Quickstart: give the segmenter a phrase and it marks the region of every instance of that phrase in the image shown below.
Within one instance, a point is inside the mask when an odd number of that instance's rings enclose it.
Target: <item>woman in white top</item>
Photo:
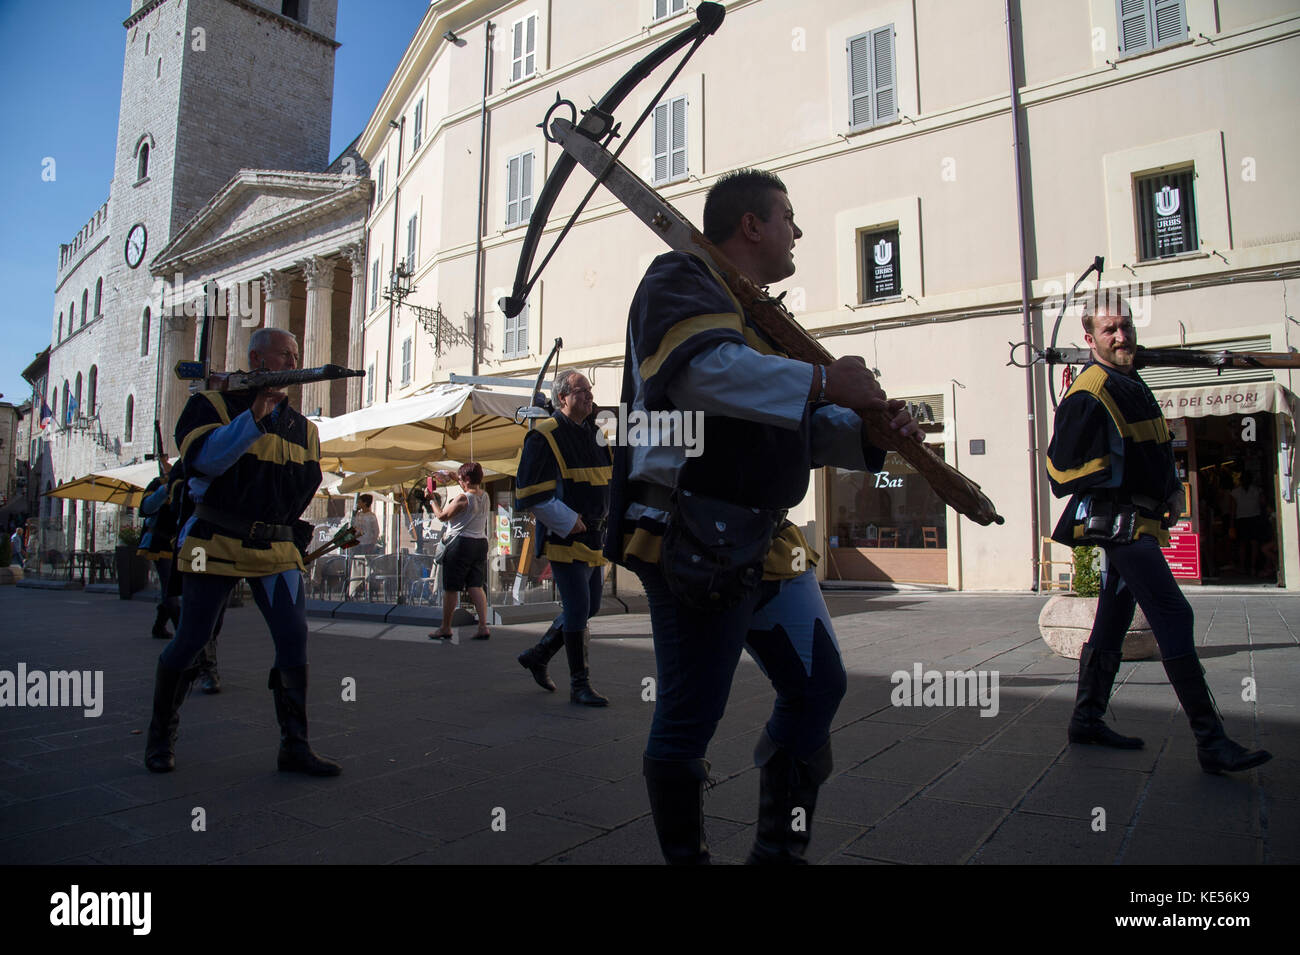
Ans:
[[[450,498],[446,507],[441,506],[432,491],[438,483],[449,484],[454,476],[448,471],[438,471],[428,479],[429,501],[436,516],[444,522],[444,540],[447,545],[442,559],[443,583],[442,623],[438,631],[429,633],[430,639],[450,639],[452,635],[450,624],[461,591],[468,589],[477,613],[479,624],[474,639],[488,639],[491,634],[487,625],[486,598],[484,587],[486,579],[488,496],[482,488],[483,475],[482,466],[475,462],[462,464],[455,477],[463,493]]]

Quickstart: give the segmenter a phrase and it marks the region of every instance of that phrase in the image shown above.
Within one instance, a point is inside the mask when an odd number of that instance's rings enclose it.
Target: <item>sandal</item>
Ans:
[[[432,640],[448,640],[452,639],[453,635],[450,631],[446,633],[436,631],[428,633],[428,638]]]
[[[472,639],[477,640],[485,640],[490,639],[491,633],[490,628],[486,630],[482,631],[475,634]]]

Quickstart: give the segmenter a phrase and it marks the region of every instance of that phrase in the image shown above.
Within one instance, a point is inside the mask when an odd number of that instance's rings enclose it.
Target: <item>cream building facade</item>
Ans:
[[[1134,298],[1142,343],[1287,351],[1294,334],[1288,301],[1300,293],[1300,193],[1288,174],[1300,140],[1294,117],[1300,81],[1300,10],[1294,0],[1066,0],[1013,4],[1010,37],[1002,0],[942,3],[931,0],[740,0],[726,4],[726,20],[666,90],[662,104],[627,146],[622,160],[698,224],[706,191],[722,172],[741,166],[769,168],[786,182],[804,236],[794,251],[798,273],[775,290],[833,353],[862,355],[891,396],[907,398],[928,421],[931,445],[987,491],[1007,522],[982,528],[942,506],[898,463],[882,478],[822,473],[793,517],[813,533],[825,578],[929,582],[960,589],[1023,590],[1039,584],[1038,557],[1061,506],[1047,491],[1043,456],[1052,432],[1046,373],[1007,367],[1008,344],[1025,339],[1024,299],[1033,342],[1049,337],[1062,293],[1097,255],[1105,255],[1104,285]],[[627,304],[660,242],[603,190],[598,189],[533,292],[526,315],[508,323],[493,303],[510,288],[532,204],[560,152],[536,127],[559,94],[583,108],[694,15],[676,0],[487,2],[434,0],[357,145],[374,181],[361,352],[368,371],[366,404],[410,395],[457,373],[535,375],[556,336],[566,343],[561,362],[591,376],[600,405],[618,404]],[[1193,497],[1207,500],[1186,530],[1201,580],[1235,559],[1221,519],[1226,476],[1248,470],[1262,479],[1276,508],[1280,569],[1271,583],[1300,589],[1300,523],[1290,479],[1292,371],[1259,371],[1221,377],[1165,370],[1149,377],[1183,427],[1178,451]],[[456,333],[435,335],[382,295],[397,262],[410,272],[411,303],[440,311]],[[627,132],[670,70],[666,66],[629,97],[615,115]],[[544,250],[591,182],[579,169],[553,211]],[[1058,344],[1082,344],[1077,319],[1066,318]],[[479,362],[465,343],[481,310]]]

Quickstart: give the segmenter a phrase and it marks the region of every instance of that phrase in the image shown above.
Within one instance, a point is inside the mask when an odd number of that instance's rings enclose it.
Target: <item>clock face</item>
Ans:
[[[125,259],[129,267],[134,268],[138,267],[143,260],[147,243],[147,235],[145,227],[142,223],[137,223],[131,229],[128,234],[125,246]]]

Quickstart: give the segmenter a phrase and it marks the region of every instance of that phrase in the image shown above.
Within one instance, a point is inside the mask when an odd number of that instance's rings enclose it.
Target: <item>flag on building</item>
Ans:
[[[54,415],[43,397],[42,402],[39,427],[43,430],[47,428],[52,422]]]
[[[68,403],[65,425],[70,427],[76,417],[78,406],[78,400],[74,396]]]

